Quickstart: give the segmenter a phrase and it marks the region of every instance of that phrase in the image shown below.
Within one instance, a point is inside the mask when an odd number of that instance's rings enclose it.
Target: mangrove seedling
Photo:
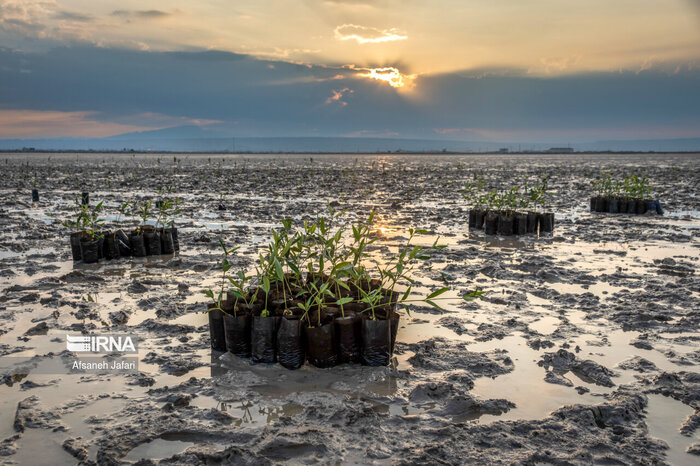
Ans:
[[[222,239],[218,239],[223,252],[223,257],[220,264],[221,276],[218,293],[215,295],[214,291],[210,289],[205,291],[205,295],[214,301],[215,306],[208,309],[207,312],[217,309],[228,315],[228,313],[222,309],[221,303],[225,296],[225,287],[228,280],[227,274],[231,267],[229,256],[239,249],[239,247],[227,248]],[[235,306],[234,308],[234,316],[235,314]]]
[[[132,209],[135,209],[138,216],[141,220],[140,224],[137,228],[139,234],[143,233],[144,227],[146,223],[150,217],[150,210],[152,203],[149,199],[146,201],[142,201],[141,204],[134,203],[132,206]]]
[[[98,230],[100,226],[104,223],[104,219],[100,218],[100,212],[102,209],[103,201],[101,201],[91,209],[88,205],[82,205],[82,216],[84,223],[86,233],[90,239],[94,240],[102,237]]]

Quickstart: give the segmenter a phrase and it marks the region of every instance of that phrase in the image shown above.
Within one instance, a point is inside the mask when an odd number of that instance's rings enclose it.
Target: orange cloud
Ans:
[[[360,77],[386,82],[391,86],[395,88],[413,88],[413,81],[417,75],[410,75],[402,74],[399,69],[394,67],[372,68],[356,68],[352,66],[349,68],[364,72],[359,74]]]
[[[354,40],[360,44],[389,42],[408,39],[408,36],[393,28],[387,29],[380,29],[352,24],[344,24],[335,28],[334,33],[336,39],[341,41]]]
[[[339,90],[332,90],[332,96],[327,98],[325,102],[327,104],[337,103],[343,107],[347,105],[347,102],[342,100],[345,94],[351,94],[355,91],[349,88],[344,88]]]
[[[120,122],[110,121],[101,121],[94,118],[100,113],[91,111],[75,111],[71,112],[53,111],[19,110],[6,110],[0,109],[0,138],[86,137],[106,137],[130,132],[160,129],[187,124],[191,125],[204,126],[222,122],[215,120],[192,119],[184,117],[175,117],[154,113],[144,113],[122,118]]]

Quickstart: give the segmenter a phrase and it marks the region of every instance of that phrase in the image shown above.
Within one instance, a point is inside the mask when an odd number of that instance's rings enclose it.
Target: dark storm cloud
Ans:
[[[350,78],[353,71],[253,59],[249,56],[224,52],[149,52],[88,47],[64,47],[42,54],[30,54],[0,48],[0,107],[11,109],[99,112],[99,118],[109,121],[147,112],[233,122],[241,135],[338,135],[376,131],[415,137],[465,137],[464,129],[561,131],[591,128],[680,127],[700,127],[700,71],[694,70],[671,74],[654,71],[592,74],[542,78],[513,73],[456,73],[416,78],[414,93],[402,94],[382,83],[360,78]],[[340,90],[353,97],[343,106],[327,99]]]

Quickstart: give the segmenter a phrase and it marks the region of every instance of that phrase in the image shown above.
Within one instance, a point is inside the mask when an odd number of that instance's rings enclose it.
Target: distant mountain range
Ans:
[[[356,153],[379,152],[487,152],[505,149],[512,151],[544,151],[552,147],[562,147],[561,143],[520,144],[511,142],[467,141],[428,139],[359,137],[237,137],[225,131],[196,126],[182,126],[150,131],[128,133],[102,138],[0,139],[0,150],[47,150],[68,151],[72,150],[113,151],[162,151],[185,152],[325,152]],[[612,140],[571,144],[574,151],[655,151],[659,152],[700,151],[700,138],[682,139]]]

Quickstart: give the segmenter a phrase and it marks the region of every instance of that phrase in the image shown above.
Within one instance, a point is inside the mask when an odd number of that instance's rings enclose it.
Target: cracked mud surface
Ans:
[[[468,462],[697,464],[700,447],[700,279],[699,157],[695,155],[577,155],[573,164],[568,156],[192,156],[172,155],[0,154],[4,177],[0,178],[0,358],[25,358],[21,366],[3,369],[0,402],[0,462],[10,464],[121,464],[242,464],[295,463],[458,464]],[[348,220],[365,216],[373,206],[385,231],[377,247],[393,249],[406,238],[408,227],[425,228],[447,245],[417,275],[419,293],[436,288],[447,273],[458,291],[478,286],[488,291],[482,301],[446,303],[446,312],[418,305],[402,316],[393,367],[342,366],[319,370],[307,364],[297,372],[210,352],[203,291],[217,282],[218,238],[243,247],[233,260],[233,268],[249,268],[272,227],[286,217],[299,221],[323,213],[328,201],[348,211]],[[84,265],[71,262],[67,234],[57,219],[66,219],[76,194],[88,190],[93,201],[105,200],[112,222],[121,201],[155,198],[158,186],[174,185],[185,202],[179,225],[181,255]],[[554,235],[489,238],[467,230],[467,210],[459,191],[473,169],[505,182],[549,174],[552,208],[556,215]],[[53,360],[67,357],[64,334],[97,333],[133,333],[139,336],[139,373],[127,376],[47,373],[41,368]],[[588,211],[588,177],[603,169],[616,176],[642,169],[652,178],[667,216],[594,215]],[[37,177],[41,203],[30,204],[33,176]]]

